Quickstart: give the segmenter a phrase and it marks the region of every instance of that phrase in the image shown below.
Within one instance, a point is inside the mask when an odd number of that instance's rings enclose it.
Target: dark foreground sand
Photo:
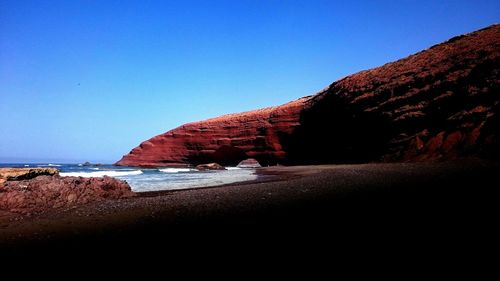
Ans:
[[[478,159],[441,163],[383,164],[309,166],[262,168],[259,173],[272,176],[264,177],[264,182],[240,184],[210,188],[149,194],[136,198],[90,204],[65,210],[52,211],[33,218],[20,218],[4,213],[0,218],[0,248],[4,256],[33,254],[43,256],[48,253],[61,255],[78,254],[120,255],[124,254],[158,252],[171,258],[196,253],[197,258],[209,258],[214,252],[235,255],[255,253],[269,255],[300,251],[323,251],[328,254],[341,249],[351,251],[373,246],[384,252],[390,244],[402,251],[440,249],[459,252],[487,247],[492,230],[497,221],[494,213],[497,203],[493,191],[498,188],[500,165]]]

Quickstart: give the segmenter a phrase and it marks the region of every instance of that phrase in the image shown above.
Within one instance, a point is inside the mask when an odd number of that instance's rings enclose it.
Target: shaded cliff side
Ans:
[[[403,59],[369,70],[360,72],[337,81],[319,93],[280,106],[225,116],[187,124],[145,141],[115,164],[120,165],[161,166],[215,162],[225,165],[235,165],[244,158],[256,158],[263,165],[280,163],[285,164],[344,163],[376,161],[420,161],[444,159],[466,156],[477,156],[499,159],[498,144],[500,95],[498,85],[500,46],[500,25],[494,25],[475,32],[459,36]]]

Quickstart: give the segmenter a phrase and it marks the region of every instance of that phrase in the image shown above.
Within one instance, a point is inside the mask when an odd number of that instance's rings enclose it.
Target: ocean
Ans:
[[[133,192],[142,192],[185,189],[214,186],[238,182],[254,180],[257,176],[254,169],[231,167],[226,167],[227,170],[215,171],[200,171],[190,168],[147,168],[112,166],[114,165],[85,166],[81,164],[34,163],[0,164],[0,167],[53,167],[59,169],[61,176],[101,177],[108,176],[127,181]]]

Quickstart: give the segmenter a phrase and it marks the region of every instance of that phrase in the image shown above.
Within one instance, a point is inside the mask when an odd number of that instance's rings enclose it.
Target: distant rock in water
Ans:
[[[376,161],[422,161],[471,156],[487,157],[499,159],[499,125],[500,92],[499,85],[500,25],[495,25],[472,33],[459,36],[403,59],[351,75],[333,83],[315,95],[302,98],[280,106],[224,116],[187,124],[145,141],[115,164],[120,165],[143,166],[165,166],[182,163],[195,165],[212,162],[234,166],[244,159],[253,158],[264,165],[289,164],[354,163]]]
[[[196,170],[197,169],[201,171],[208,170],[226,170],[226,168],[217,163],[210,163],[206,164],[201,164],[196,166]]]
[[[257,160],[252,158],[251,158],[241,161],[237,166],[237,167],[242,168],[257,168],[261,167],[261,166]]]
[[[94,164],[87,161],[88,162],[86,162],[80,165],[85,166],[102,166],[102,164],[98,163]]]

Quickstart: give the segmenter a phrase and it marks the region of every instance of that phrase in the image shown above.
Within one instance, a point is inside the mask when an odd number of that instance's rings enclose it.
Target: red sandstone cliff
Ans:
[[[475,32],[457,37],[406,58],[369,70],[360,72],[335,82],[318,94],[297,100],[284,105],[243,113],[227,115],[181,126],[144,142],[122,158],[116,165],[161,166],[176,164],[196,164],[210,162],[233,165],[248,157],[254,158],[263,164],[286,163],[295,164],[379,161],[416,161],[465,156],[486,156],[498,159],[498,143],[500,95],[499,88],[500,25],[494,25]]]
[[[306,101],[310,98],[303,98],[284,105],[236,114],[230,114],[203,121],[186,124],[144,142],[134,149],[116,164],[121,165],[164,166],[189,163],[194,164],[216,162],[225,165],[236,165],[242,160],[250,157],[266,161],[277,161],[274,159],[284,159],[286,154],[280,142],[281,134],[291,134],[299,124],[300,113],[306,106]]]

